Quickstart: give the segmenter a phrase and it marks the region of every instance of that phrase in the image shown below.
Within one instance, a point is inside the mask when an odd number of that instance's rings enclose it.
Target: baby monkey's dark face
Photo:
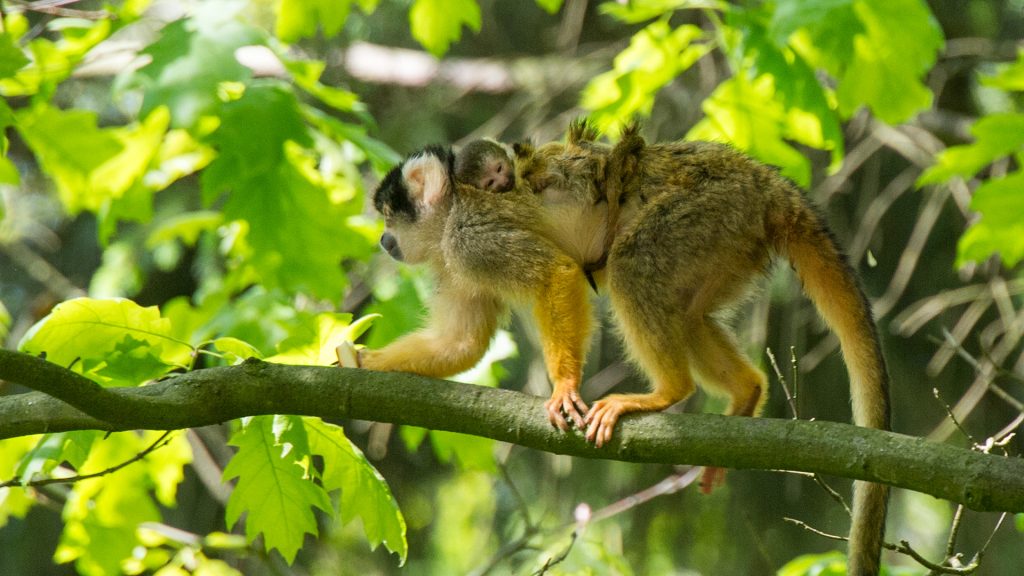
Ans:
[[[515,171],[511,151],[504,145],[491,139],[482,139],[472,141],[466,145],[456,154],[454,164],[454,175],[457,182],[471,185],[484,190],[495,192],[506,192],[512,190],[515,186]]]

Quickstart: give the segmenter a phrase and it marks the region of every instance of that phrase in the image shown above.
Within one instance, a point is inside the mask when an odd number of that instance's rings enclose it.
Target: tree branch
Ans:
[[[880,482],[933,495],[977,510],[1024,511],[1024,459],[985,454],[913,437],[831,422],[733,417],[704,414],[642,414],[622,418],[613,441],[600,449],[588,444],[579,433],[562,433],[548,425],[540,398],[509,390],[494,389],[402,374],[327,367],[285,366],[250,360],[238,366],[197,370],[142,387],[104,389],[77,374],[32,356],[0,349],[0,378],[42,391],[0,398],[0,439],[39,433],[84,429],[117,430],[144,429],[167,430],[202,426],[258,414],[290,414],[389,422],[487,437],[558,454],[639,462],[703,465],[744,469],[793,470]]]

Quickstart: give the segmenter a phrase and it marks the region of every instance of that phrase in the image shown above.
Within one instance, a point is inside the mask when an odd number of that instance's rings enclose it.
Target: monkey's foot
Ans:
[[[722,486],[725,484],[726,469],[715,467],[705,467],[702,473],[700,484],[700,491],[704,494],[710,494],[713,490]]]
[[[336,347],[336,352],[338,359],[338,363],[339,367],[352,368],[360,368],[358,353],[353,343],[345,341]]]
[[[566,417],[578,428],[582,429],[584,425],[584,419],[583,414],[588,411],[588,407],[580,397],[577,391],[573,389],[561,389],[557,386],[550,399],[546,401],[544,405],[551,425],[563,431],[569,430],[569,422]]]
[[[584,422],[587,426],[585,436],[588,442],[593,442],[598,448],[611,439],[614,428],[620,416],[630,410],[625,402],[613,395],[600,400],[594,403],[586,415]]]

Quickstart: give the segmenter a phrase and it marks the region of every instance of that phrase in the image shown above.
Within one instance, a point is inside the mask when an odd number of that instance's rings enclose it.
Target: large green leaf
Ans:
[[[232,491],[226,509],[226,524],[233,528],[245,512],[245,533],[250,542],[262,533],[266,550],[277,549],[290,564],[301,547],[305,533],[319,534],[313,508],[331,512],[332,506],[325,490],[313,482],[307,473],[306,455],[290,450],[286,453],[274,434],[274,417],[258,416],[252,418],[233,435],[229,443],[239,449],[224,469],[223,480],[227,481],[237,478],[238,482]]]
[[[444,55],[451,44],[461,39],[462,27],[465,25],[475,32],[479,32],[481,24],[481,12],[476,0],[415,0],[409,14],[412,36],[430,52],[438,57]]]
[[[76,482],[68,495],[63,512],[65,527],[53,559],[60,563],[74,561],[77,573],[87,575],[103,575],[119,573],[122,562],[131,556],[138,543],[136,532],[139,525],[145,522],[157,522],[162,518],[150,494],[153,485],[148,466],[138,463],[124,467],[115,473]],[[87,458],[77,471],[82,474],[99,472],[123,463],[138,455],[148,445],[145,439],[131,431],[112,435],[94,442]]]
[[[364,532],[372,549],[382,543],[391,551],[399,555],[403,564],[407,555],[406,526],[404,518],[384,478],[367,460],[361,451],[347,439],[342,428],[315,418],[304,418],[312,455],[322,456],[324,464],[321,478],[324,488],[329,491],[340,490],[340,519],[343,525],[357,517],[361,519]]]
[[[971,261],[982,261],[997,252],[1009,268],[1024,260],[1024,171],[1016,171],[1002,178],[989,180],[980,185],[972,197],[971,208],[981,215],[981,219],[973,224],[960,239],[957,260],[959,266]]]
[[[375,316],[365,316],[355,323],[351,322],[351,314],[322,313],[317,315],[313,321],[303,327],[302,331],[287,339],[279,345],[280,353],[265,359],[271,362],[299,365],[329,365],[337,360],[335,348],[343,342],[352,342],[369,327]]]
[[[351,6],[351,0],[280,0],[276,3],[277,17],[275,32],[277,37],[286,42],[294,42],[302,38],[314,37],[318,30],[322,30],[326,37],[333,37],[341,30],[348,16]]]
[[[932,94],[923,82],[923,77],[934,63],[938,52],[944,44],[941,29],[923,0],[779,0],[772,24],[778,42],[787,41],[804,57],[816,66],[825,69],[837,79],[836,96],[839,110],[845,118],[851,116],[862,106],[866,106],[877,116],[888,123],[903,122],[931,104]]]
[[[139,384],[141,380],[124,380],[125,373],[144,380],[162,375],[176,366],[188,364],[191,351],[190,345],[171,336],[170,321],[161,317],[157,307],[142,307],[129,300],[78,298],[58,304],[52,311],[29,330],[18,345],[21,351],[33,354],[45,353],[48,360],[59,365],[70,367],[99,377],[100,381],[114,380],[118,384]]]
[[[151,191],[141,188],[136,191],[144,196],[129,200],[118,208],[112,208],[112,204],[120,201],[143,177],[159,147],[167,128],[168,118],[166,111],[157,111],[140,124],[119,128],[97,128],[95,113],[81,110],[63,111],[47,104],[17,112],[17,127],[22,137],[33,151],[43,170],[54,179],[62,202],[69,213],[74,214],[82,210],[97,212],[115,210],[119,217],[146,218],[150,213]]]
[[[366,251],[367,240],[345,226],[345,216],[362,208],[352,201],[347,207],[333,200],[316,166],[316,159],[307,147],[313,143],[294,94],[280,82],[262,82],[249,87],[240,99],[225,104],[220,127],[209,138],[220,154],[202,174],[203,195],[208,204],[225,192],[231,193],[222,209],[227,220],[244,220],[247,224],[245,239],[252,248],[251,262],[264,284],[289,290],[310,292],[323,297],[338,297],[346,281],[340,268],[342,258],[356,251]],[[252,138],[252,126],[261,126],[260,138]]]
[[[692,139],[730,142],[763,162],[780,167],[783,174],[803,186],[807,186],[810,179],[810,167],[807,158],[785,141],[789,117],[782,105],[774,96],[774,78],[770,75],[763,75],[752,81],[739,74],[721,84],[702,104],[706,117],[691,129],[686,138]]]
[[[235,16],[246,4],[234,0],[201,4],[192,17],[173,22],[164,27],[158,40],[144,49],[140,54],[152,58],[149,63],[128,75],[124,86],[143,89],[142,115],[160,106],[169,106],[174,126],[192,127],[202,115],[212,112],[218,103],[218,89],[224,82],[248,80],[251,76],[250,70],[238,62],[235,53],[238,48],[265,42],[263,34],[257,29],[242,22]]]
[[[955,176],[966,178],[973,176],[983,168],[999,158],[1024,150],[1024,113],[1006,113],[986,116],[977,121],[970,129],[976,140],[970,144],[950,147],[938,155],[937,163],[925,171],[918,180],[918,185],[936,184],[946,181]]]
[[[629,46],[615,58],[613,69],[594,78],[582,92],[582,106],[593,111],[591,117],[601,131],[613,130],[637,116],[650,114],[655,94],[680,73],[688,68],[710,50],[709,44],[694,43],[704,37],[700,28],[692,25],[684,25],[674,29],[663,19],[649,25],[634,35]]]

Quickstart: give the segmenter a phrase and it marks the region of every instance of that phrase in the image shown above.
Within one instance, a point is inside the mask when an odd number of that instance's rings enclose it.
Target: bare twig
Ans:
[[[0,484],[0,488],[15,487],[37,487],[55,484],[68,484],[99,477],[111,474],[131,464],[139,461],[143,459],[149,454],[169,442],[168,438],[173,431],[167,430],[149,446],[131,458],[121,463],[98,472],[61,478],[48,478],[23,482],[17,479],[13,479]]]

